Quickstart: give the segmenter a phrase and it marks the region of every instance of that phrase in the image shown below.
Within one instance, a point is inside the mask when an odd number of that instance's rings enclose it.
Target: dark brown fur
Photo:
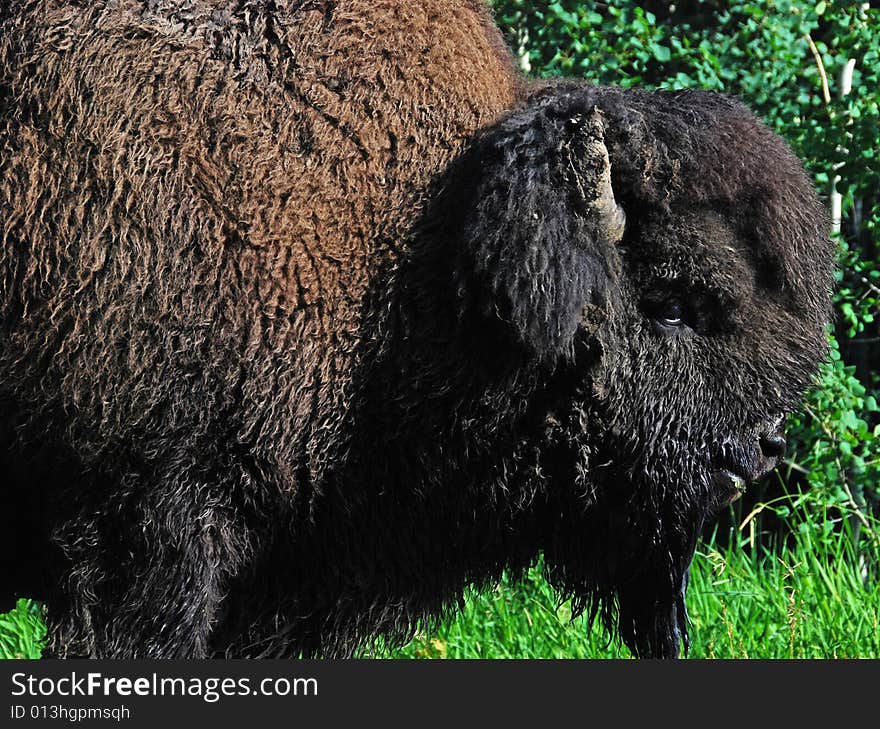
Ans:
[[[831,265],[821,210],[800,166],[783,144],[737,103],[705,94],[657,95],[565,84],[526,89],[480,0],[202,1],[190,3],[17,0],[0,13],[0,465],[10,474],[2,493],[6,594],[31,593],[46,600],[55,652],[99,656],[346,655],[378,634],[401,641],[419,624],[457,604],[465,585],[490,583],[505,568],[521,571],[543,550],[551,579],[580,606],[596,609],[641,655],[675,655],[684,626],[682,586],[697,530],[719,501],[707,474],[721,455],[764,468],[754,439],[797,402],[822,352]],[[639,306],[672,260],[679,277],[737,315],[706,314],[717,355],[681,355],[694,369],[686,395],[660,396],[632,373],[666,379],[663,358],[687,351],[689,339],[652,339]],[[597,107],[604,115],[614,186],[630,222],[621,248],[597,246],[589,215],[578,216],[574,176],[589,181],[578,125]]]

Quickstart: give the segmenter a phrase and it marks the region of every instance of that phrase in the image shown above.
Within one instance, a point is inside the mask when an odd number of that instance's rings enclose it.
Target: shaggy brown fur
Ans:
[[[755,477],[773,463],[756,444],[798,400],[822,352],[831,261],[820,208],[801,168],[784,145],[737,103],[704,94],[645,94],[571,85],[526,89],[481,0],[200,0],[196,2],[15,0],[0,12],[0,464],[11,476],[2,488],[4,594],[29,593],[45,598],[56,652],[99,656],[346,655],[378,634],[401,641],[420,623],[456,604],[465,588],[529,566],[542,550],[559,590],[598,612],[642,655],[675,655],[684,630],[683,584],[699,525],[728,494],[711,476],[722,467]],[[590,207],[603,167],[594,150],[605,139],[615,194],[628,216],[624,241],[603,240]],[[660,331],[648,323],[672,296],[688,300],[687,334]]]

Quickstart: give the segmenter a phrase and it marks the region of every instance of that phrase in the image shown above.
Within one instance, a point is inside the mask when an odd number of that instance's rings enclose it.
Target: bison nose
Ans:
[[[765,435],[760,436],[760,444],[762,452],[767,458],[779,458],[784,455],[786,448],[786,440],[781,434]]]

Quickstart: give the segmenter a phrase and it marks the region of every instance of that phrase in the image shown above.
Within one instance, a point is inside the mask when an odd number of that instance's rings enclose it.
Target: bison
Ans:
[[[559,595],[610,626],[637,656],[674,657],[686,643],[686,576],[701,527],[749,483],[774,467],[784,450],[784,415],[797,405],[825,352],[833,262],[825,215],[804,169],[785,144],[736,100],[703,92],[644,92],[568,82],[529,82],[518,73],[483,0],[89,0],[10,0],[0,10],[0,495],[4,597],[27,593],[45,601],[52,654],[64,657],[349,656],[378,638],[394,644],[461,603],[463,592],[541,563]]]

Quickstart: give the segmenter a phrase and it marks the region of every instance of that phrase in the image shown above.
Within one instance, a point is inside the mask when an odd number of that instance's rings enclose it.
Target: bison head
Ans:
[[[688,569],[703,522],[776,464],[786,447],[782,429],[787,413],[797,405],[824,354],[833,264],[825,216],[804,170],[785,144],[737,101],[703,92],[642,92],[572,85],[549,86],[474,142],[446,183],[445,239],[455,241],[451,256],[458,321],[471,327],[473,347],[490,347],[500,358],[530,363],[536,373],[520,407],[537,454],[531,467],[540,481],[540,542],[552,581],[580,607],[602,616],[639,656],[674,656],[686,638],[684,598]]]

